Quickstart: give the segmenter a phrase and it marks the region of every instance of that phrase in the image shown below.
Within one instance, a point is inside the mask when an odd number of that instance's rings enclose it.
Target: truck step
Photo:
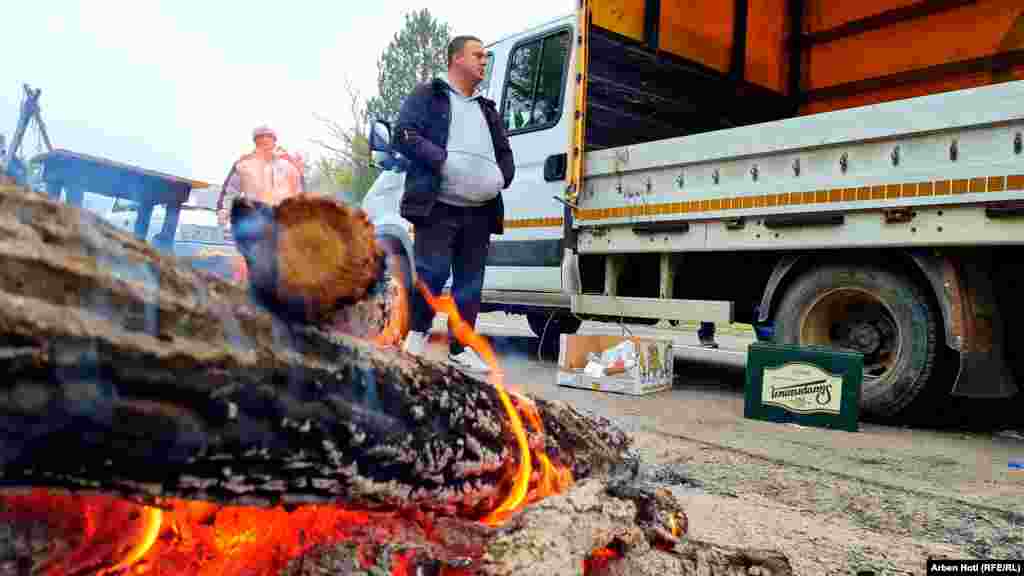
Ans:
[[[578,294],[572,296],[572,312],[579,314],[591,314],[611,317],[644,318],[651,318],[673,320],[694,320],[727,324],[733,322],[733,303],[726,301],[713,301],[609,296],[599,295]]]
[[[713,349],[695,345],[681,345],[674,342],[672,350],[675,359],[681,361],[730,367],[736,369],[745,369],[747,361],[747,348],[740,350],[723,348]]]

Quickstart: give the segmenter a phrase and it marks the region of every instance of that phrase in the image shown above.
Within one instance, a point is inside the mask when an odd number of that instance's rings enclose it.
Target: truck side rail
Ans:
[[[577,229],[652,222],[728,220],[730,233],[741,236],[753,230],[744,220],[760,225],[758,217],[809,213],[975,206],[999,206],[1024,199],[1024,80],[1009,83],[899,101],[588,153],[585,185],[573,223]],[[679,249],[713,249],[699,238],[712,236],[694,228],[673,236],[688,239]],[[957,243],[948,231],[981,222],[965,222],[962,213],[937,214],[961,219],[942,228],[948,232],[933,241]],[[1024,240],[1024,228],[1007,238],[1001,229],[991,241]],[[1015,211],[991,210],[976,217],[991,222],[993,215],[1005,216]],[[666,249],[646,233],[641,244],[649,249]],[[763,229],[756,233],[780,239],[786,232]],[[626,226],[615,232],[636,237]],[[581,238],[580,251],[588,251],[586,239]],[[1012,218],[1000,220],[1018,230]],[[845,225],[856,224],[856,218],[848,218]]]

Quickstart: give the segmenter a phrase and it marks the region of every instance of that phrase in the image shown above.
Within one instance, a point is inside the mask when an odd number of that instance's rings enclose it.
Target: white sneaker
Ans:
[[[424,356],[428,339],[428,335],[422,332],[410,331],[407,335],[403,343],[402,348],[404,351],[412,355],[422,357]]]
[[[491,368],[483,361],[475,351],[467,347],[460,353],[456,355],[449,354],[448,359],[449,363],[453,365],[457,368],[472,372],[483,374],[487,374],[491,372]]]

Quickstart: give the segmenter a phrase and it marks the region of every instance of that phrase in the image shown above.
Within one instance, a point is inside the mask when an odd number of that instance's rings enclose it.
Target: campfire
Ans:
[[[393,576],[415,575],[414,552],[384,550],[391,539],[427,541],[432,531],[429,518],[410,514],[349,510],[342,506],[318,505],[267,508],[232,506],[171,498],[148,505],[109,495],[86,495],[59,493],[35,488],[27,494],[4,496],[0,520],[20,524],[40,522],[58,534],[47,546],[46,560],[36,571],[51,576],[94,573],[100,575],[130,574],[206,576],[227,575],[275,576],[303,554],[319,546],[358,542],[358,565],[367,569],[384,563]],[[573,482],[570,470],[549,460],[543,446],[529,447],[524,421],[543,439],[543,424],[535,406],[527,397],[505,391],[500,363],[489,343],[462,319],[450,296],[434,297],[422,282],[416,286],[437,312],[447,314],[459,340],[475,349],[492,368],[490,380],[496,388],[513,430],[520,459],[505,481],[507,495],[478,522],[497,527],[529,503],[564,490]],[[409,303],[401,276],[392,282],[386,323],[372,341],[381,346],[396,346],[408,323]],[[460,574],[463,569],[444,565],[441,574]],[[66,548],[57,553],[57,543]]]
[[[161,575],[390,574],[394,575],[667,573],[649,561],[704,566],[717,557],[721,574],[738,564],[776,567],[763,573],[786,574],[776,558],[687,541],[686,518],[658,475],[647,475],[629,453],[630,438],[607,419],[509,390],[494,350],[460,318],[450,298],[415,287],[437,311],[447,314],[457,337],[493,366],[489,382],[477,380],[441,364],[404,355],[396,347],[409,322],[403,279],[381,287],[387,256],[375,244],[365,214],[325,199],[293,198],[274,208],[235,205],[232,230],[247,261],[247,290],[182,265],[90,215],[28,191],[0,189],[0,370],[9,375],[0,408],[6,428],[0,452],[0,575]]]

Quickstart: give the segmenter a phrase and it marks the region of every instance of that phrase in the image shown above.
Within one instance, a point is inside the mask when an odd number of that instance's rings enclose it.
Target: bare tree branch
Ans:
[[[311,143],[317,145],[324,153],[320,161],[317,165],[319,170],[336,182],[345,179],[352,188],[353,199],[358,201],[368,188],[375,174],[371,166],[371,154],[366,138],[366,131],[368,126],[367,103],[349,77],[343,79],[349,124],[345,125],[338,121],[316,113],[312,114],[322,125],[327,135],[323,138],[312,139]],[[339,178],[339,175],[349,173],[349,178]]]

